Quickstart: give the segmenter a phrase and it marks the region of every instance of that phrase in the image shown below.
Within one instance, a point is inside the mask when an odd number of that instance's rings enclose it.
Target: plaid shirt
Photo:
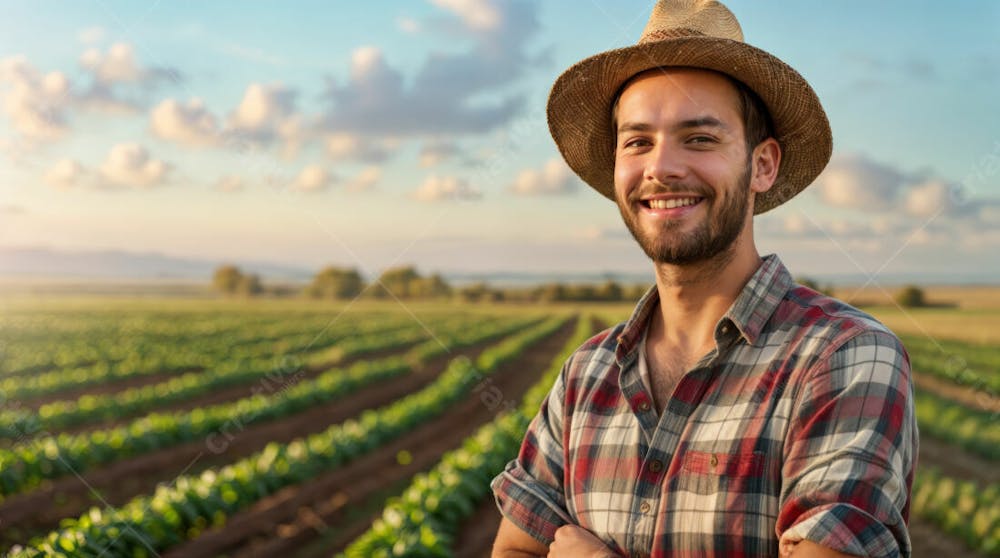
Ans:
[[[572,522],[598,535],[610,549],[627,556],[777,556],[779,540],[809,540],[848,554],[871,556],[910,556],[910,543],[906,524],[918,443],[908,356],[898,339],[874,318],[850,306],[795,284],[778,257],[769,255],[715,327],[716,347],[682,377],[659,417],[637,371],[638,345],[659,300],[655,286],[643,296],[630,320],[592,338],[572,355],[528,430],[518,455],[491,485],[502,514],[541,542],[550,545],[557,527]]]

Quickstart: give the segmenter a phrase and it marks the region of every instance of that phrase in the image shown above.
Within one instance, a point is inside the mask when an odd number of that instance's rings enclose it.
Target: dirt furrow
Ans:
[[[989,413],[1000,414],[1000,397],[990,389],[983,389],[968,385],[964,386],[935,376],[914,371],[913,376],[916,389],[937,395],[953,401],[974,410]]]
[[[456,447],[482,424],[493,419],[501,409],[495,397],[482,397],[487,391],[516,406],[524,393],[535,381],[572,333],[575,320],[571,320],[555,333],[529,348],[515,360],[503,365],[484,381],[487,386],[456,404],[444,414],[423,424],[416,429],[334,471],[301,485],[284,489],[231,518],[223,529],[211,531],[168,552],[165,557],[184,557],[215,556],[223,553],[230,556],[277,556],[290,553],[332,529],[341,530],[343,535],[330,542],[326,552],[340,549],[369,526],[371,517],[348,522],[344,519],[347,508],[363,503],[366,497],[387,485],[409,477],[436,464],[443,453]],[[408,452],[408,460],[399,460],[399,453]]]
[[[462,354],[473,358],[496,340],[477,344],[431,360],[419,369],[391,381],[366,387],[345,397],[280,420],[249,425],[240,424],[238,417],[219,432],[200,440],[159,450],[113,463],[101,468],[85,472],[80,477],[72,476],[57,479],[29,493],[12,496],[0,504],[0,525],[17,527],[0,529],[0,548],[24,541],[32,535],[53,529],[61,518],[78,516],[92,506],[121,505],[136,495],[151,493],[157,484],[170,481],[182,473],[191,474],[209,467],[227,464],[260,450],[270,442],[285,442],[326,429],[330,425],[344,421],[369,408],[382,406],[425,386],[439,374],[450,359]]]

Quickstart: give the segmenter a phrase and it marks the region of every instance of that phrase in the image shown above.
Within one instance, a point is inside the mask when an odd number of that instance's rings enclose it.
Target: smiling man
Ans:
[[[898,339],[872,316],[794,283],[777,255],[759,256],[753,239],[753,216],[781,205],[811,183],[829,161],[832,145],[829,125],[818,98],[803,77],[772,55],[743,43],[739,24],[725,7],[712,0],[659,1],[637,46],[599,54],[574,65],[557,80],[549,99],[549,128],[566,161],[588,184],[616,203],[629,230],[655,266],[656,285],[642,297],[630,319],[592,338],[572,355],[528,431],[518,456],[492,484],[503,518],[493,556],[698,556],[910,556],[907,516],[918,445],[908,358]]]

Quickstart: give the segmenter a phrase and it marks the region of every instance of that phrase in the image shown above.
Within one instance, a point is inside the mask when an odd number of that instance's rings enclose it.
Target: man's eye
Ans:
[[[649,144],[647,140],[639,138],[629,140],[624,143],[623,147],[627,148],[632,147],[641,147]]]
[[[715,139],[709,136],[695,136],[689,139],[689,143],[714,143]]]

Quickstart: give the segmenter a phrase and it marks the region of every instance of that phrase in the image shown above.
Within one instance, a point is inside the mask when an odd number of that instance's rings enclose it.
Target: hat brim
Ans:
[[[622,85],[636,74],[659,67],[678,66],[708,69],[726,74],[744,83],[758,95],[768,108],[774,126],[775,138],[783,149],[777,179],[769,191],[756,195],[753,213],[763,213],[789,200],[811,183],[828,163],[832,152],[832,136],[828,120],[817,95],[805,79],[791,67],[767,52],[739,41],[708,36],[684,36],[608,51],[582,60],[565,71],[556,81],[549,95],[547,113],[550,131],[568,165],[589,185],[609,199],[614,200],[614,136],[611,117],[612,105]]]

